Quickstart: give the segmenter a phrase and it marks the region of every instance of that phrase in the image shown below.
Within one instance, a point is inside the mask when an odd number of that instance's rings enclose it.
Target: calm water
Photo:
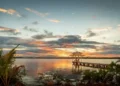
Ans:
[[[34,76],[37,75],[38,73],[42,73],[48,71],[59,69],[61,69],[68,72],[71,72],[72,64],[72,60],[70,59],[16,59],[15,64],[18,65],[25,65],[25,66],[27,70],[27,74],[32,76],[33,74]],[[97,63],[104,63],[108,64],[112,62],[113,60],[114,62],[118,60],[119,59],[82,59],[82,62],[86,62]],[[91,69],[87,67],[86,67],[82,67],[82,69]]]

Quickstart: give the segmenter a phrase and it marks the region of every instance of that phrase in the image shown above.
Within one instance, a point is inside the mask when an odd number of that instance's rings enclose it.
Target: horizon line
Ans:
[[[21,59],[74,59],[77,57],[54,57],[49,56],[47,57],[16,57],[14,58]],[[77,58],[84,59],[120,59],[120,57],[78,57]]]

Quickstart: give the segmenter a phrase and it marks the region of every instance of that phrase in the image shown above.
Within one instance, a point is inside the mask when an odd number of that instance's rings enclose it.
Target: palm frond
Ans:
[[[6,64],[10,62],[11,62],[12,58],[13,58],[15,53],[16,53],[16,50],[15,49],[20,45],[18,45],[6,54],[3,56],[2,56],[4,60],[6,63]]]
[[[2,56],[3,51],[1,47],[0,49],[0,59]]]

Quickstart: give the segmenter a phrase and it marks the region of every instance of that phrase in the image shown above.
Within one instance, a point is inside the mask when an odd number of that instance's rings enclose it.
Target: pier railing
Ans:
[[[95,68],[99,68],[103,69],[107,68],[108,64],[96,63],[83,62],[79,62],[73,61],[73,66],[77,67],[82,66]]]

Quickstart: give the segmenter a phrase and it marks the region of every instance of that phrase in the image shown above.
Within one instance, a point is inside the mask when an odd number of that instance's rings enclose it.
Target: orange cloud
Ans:
[[[49,13],[42,13],[36,10],[29,8],[25,8],[25,10],[26,10],[37,15],[41,17],[44,17],[44,18],[49,21],[51,22],[58,23],[61,21],[56,19],[51,19],[45,18],[47,15],[48,17]]]
[[[39,47],[36,48],[41,48],[43,50],[47,51],[49,53],[45,53],[45,55],[44,54],[43,52],[43,54],[41,53],[37,56],[42,56],[43,55],[44,56],[48,56],[46,55],[51,56],[49,55],[56,56],[63,56],[63,57],[71,55],[69,54],[71,53],[65,50],[61,50],[53,48],[46,44],[46,42],[42,41],[35,41],[31,42],[28,44],[32,44]],[[72,46],[69,45],[65,45],[70,47]]]
[[[5,27],[1,27],[0,25],[0,31],[5,32],[12,32],[16,33],[21,32],[17,29],[14,29]]]
[[[36,54],[36,56],[59,56],[57,57],[62,56],[63,57],[71,55],[69,54],[71,53],[65,50],[61,50],[53,48],[46,44],[46,42],[42,41],[33,41],[28,44],[31,44],[37,46],[38,49],[41,49],[47,52],[48,53],[37,53],[39,54],[35,53],[28,52],[30,53],[28,54],[27,52],[27,55],[32,55],[33,54],[35,55]]]
[[[61,20],[53,19],[48,19],[48,21],[56,23],[59,23],[60,21]]]
[[[26,55],[22,54],[18,54],[18,53],[14,55],[17,57],[24,57]]]
[[[46,43],[42,41],[33,41],[28,44],[38,45],[36,46],[40,45],[44,45]]]
[[[30,8],[25,8],[26,10],[35,14],[41,17],[45,17],[46,16],[50,14],[48,13],[42,13],[38,11],[34,10]]]
[[[12,15],[16,15],[17,17],[21,17],[21,16],[16,10],[12,9],[8,9],[0,8],[0,12],[5,13]]]
[[[0,26],[0,32],[7,33],[9,33],[15,35],[21,34],[21,32],[17,29],[16,29],[5,27]]]
[[[35,40],[37,41],[32,41],[28,43],[36,46],[37,46],[38,49],[45,51],[46,52],[41,53],[41,50],[40,53],[38,53],[39,51],[37,53],[31,52],[22,53],[25,54],[23,56],[32,56],[41,57],[50,56],[63,57],[67,57],[71,55],[73,51],[70,51],[66,49],[67,48],[71,48],[72,49],[75,47],[71,45],[73,44],[69,44],[65,43],[61,46],[64,47],[66,47],[64,49],[58,48],[54,48],[50,46],[50,45],[43,41],[39,41]],[[80,54],[81,52],[84,57],[82,58],[87,57],[116,57],[120,56],[120,55],[116,54],[118,55],[114,54],[106,54],[102,53],[104,54],[101,53],[104,52],[105,51],[101,49],[98,51],[90,49],[90,50],[87,49],[83,51],[79,50],[77,51],[80,51]],[[75,44],[77,43],[72,43]],[[19,55],[22,56],[21,54]]]
[[[63,50],[56,49],[46,46],[48,47],[42,47],[42,49],[47,51],[49,55],[50,55],[61,57],[59,56],[63,57],[66,57],[70,55],[70,52]]]
[[[0,12],[6,13],[8,11],[6,9],[0,8]]]

